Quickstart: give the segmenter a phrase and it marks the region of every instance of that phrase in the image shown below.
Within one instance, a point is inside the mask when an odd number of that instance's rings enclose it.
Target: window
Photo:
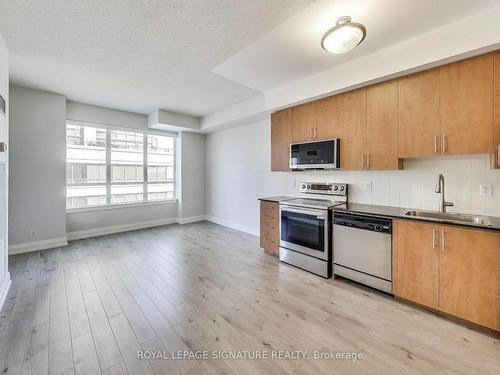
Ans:
[[[175,137],[114,129],[107,129],[90,126],[81,126],[68,123],[66,139],[67,144],[66,165],[67,199],[66,205],[68,209],[84,207],[175,199]]]

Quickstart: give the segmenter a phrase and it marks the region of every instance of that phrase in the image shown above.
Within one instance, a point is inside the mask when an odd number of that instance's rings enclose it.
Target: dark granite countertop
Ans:
[[[400,207],[387,206],[353,203],[347,203],[349,204],[332,207],[334,211],[341,211],[368,215],[411,220],[431,222],[450,225],[479,228],[489,230],[500,230],[500,217],[489,216],[485,215],[478,215],[481,216],[487,216],[492,224],[491,226],[472,223],[458,223],[447,220],[435,220],[422,217],[417,218],[413,217],[403,216],[402,213],[408,208]]]
[[[259,200],[264,201],[272,202],[276,202],[278,203],[282,201],[293,199],[295,197],[287,196],[275,196],[271,197],[259,198]]]

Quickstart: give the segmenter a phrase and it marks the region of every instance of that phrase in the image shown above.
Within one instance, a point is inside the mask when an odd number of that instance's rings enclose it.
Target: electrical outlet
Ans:
[[[370,191],[374,190],[373,189],[372,183],[371,181],[367,183],[365,183],[365,190]]]
[[[33,229],[31,231],[30,229],[30,234],[31,238],[35,238],[38,237],[38,231]]]
[[[492,188],[493,190],[492,184],[480,184],[480,196],[489,197],[493,196],[492,195]]]

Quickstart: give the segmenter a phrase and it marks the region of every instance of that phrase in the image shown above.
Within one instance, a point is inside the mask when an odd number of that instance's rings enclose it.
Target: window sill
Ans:
[[[67,214],[83,212],[97,211],[118,209],[127,208],[140,207],[145,206],[168,205],[177,204],[177,199],[170,199],[168,200],[161,200],[144,202],[123,204],[114,204],[98,206],[93,206],[77,208],[66,209]]]

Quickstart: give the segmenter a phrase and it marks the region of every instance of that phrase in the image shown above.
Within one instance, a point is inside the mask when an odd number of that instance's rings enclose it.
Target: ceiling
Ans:
[[[196,116],[203,116],[258,96],[265,92],[318,73],[497,5],[498,0],[269,0],[153,0],[143,1],[121,0],[53,0],[49,2],[37,0],[0,0],[0,30],[11,53],[11,79],[14,83],[59,93],[67,96],[70,100],[148,114],[158,108]],[[348,15],[367,26],[367,38],[359,47],[344,55],[333,55],[321,50],[320,42],[321,35],[335,24],[336,18]]]
[[[53,0],[49,2],[37,0],[0,0],[0,32],[4,37],[11,55],[11,79],[14,83],[64,94],[71,100],[142,113],[147,113],[159,108],[176,111],[196,116],[202,116],[258,95],[257,91],[212,72],[213,68],[290,17],[310,4],[312,0],[155,0],[143,1],[121,0]]]
[[[319,0],[275,28],[215,68],[214,72],[259,91],[268,91],[289,83],[318,73],[426,32],[443,26],[499,4],[498,0],[379,0],[375,1],[359,0]],[[351,16],[353,21],[363,23],[367,29],[366,40],[355,49],[343,55],[333,55],[323,50],[320,45],[320,40],[325,31],[334,26],[337,19],[346,15]]]

